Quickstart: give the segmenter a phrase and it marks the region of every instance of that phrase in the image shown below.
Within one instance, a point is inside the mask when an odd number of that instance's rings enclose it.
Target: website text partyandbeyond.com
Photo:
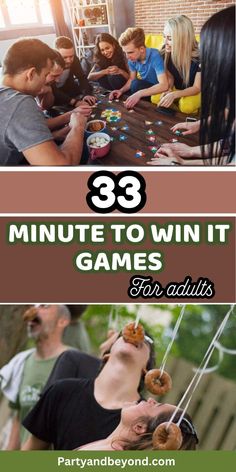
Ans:
[[[82,469],[89,467],[116,467],[122,469],[129,467],[175,467],[176,463],[175,458],[149,458],[148,456],[141,458],[113,458],[108,456],[101,458],[66,458],[61,456],[57,458],[57,463],[58,467],[63,466],[74,467],[78,467]]]

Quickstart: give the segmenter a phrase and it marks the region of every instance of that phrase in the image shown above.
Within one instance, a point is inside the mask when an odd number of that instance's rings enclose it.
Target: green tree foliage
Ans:
[[[171,349],[171,356],[181,357],[199,366],[208,347],[222,320],[230,307],[229,305],[186,305],[184,316],[179,329],[177,337]],[[100,344],[105,340],[109,325],[110,312],[113,311],[113,318],[114,320],[116,310],[119,318],[118,331],[128,322],[135,319],[138,311],[138,306],[133,306],[132,311],[127,305],[118,305],[117,307],[110,305],[90,305],[83,316],[93,345],[94,353],[98,353]],[[155,315],[155,309],[167,311],[172,315],[172,320],[169,326],[164,328],[162,324],[150,325],[147,322],[143,323],[146,330],[150,333],[154,340],[157,354],[157,366],[161,361],[170,340],[173,329],[181,310],[181,306],[177,305],[151,305]],[[236,307],[230,318],[220,339],[221,344],[226,348],[236,350]],[[224,354],[223,360],[220,364],[217,373],[230,379],[236,380],[236,370],[235,368],[236,356]],[[219,352],[215,350],[209,365],[212,366],[219,363]]]

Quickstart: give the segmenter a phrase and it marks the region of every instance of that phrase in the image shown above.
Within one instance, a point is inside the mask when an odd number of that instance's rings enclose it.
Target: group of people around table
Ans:
[[[93,94],[92,82],[97,82],[110,92],[110,100],[118,99],[124,94],[129,94],[124,105],[129,109],[134,108],[141,99],[149,100],[155,105],[167,108],[173,107],[186,114],[201,114],[200,120],[195,123],[178,123],[175,128],[184,134],[199,133],[200,145],[193,148],[182,143],[164,144],[149,164],[153,165],[173,163],[196,163],[192,158],[203,158],[203,162],[212,163],[220,163],[223,157],[225,163],[233,163],[235,156],[234,146],[235,140],[235,91],[234,86],[235,72],[234,67],[235,35],[235,7],[233,6],[214,14],[205,24],[202,29],[199,49],[192,22],[186,15],[179,15],[168,20],[164,28],[164,43],[161,50],[145,47],[145,32],[140,28],[128,28],[120,37],[118,41],[109,34],[103,32],[97,36],[94,52],[94,64],[88,76],[84,75],[80,62],[75,53],[72,41],[64,36],[56,39],[54,49],[37,39],[30,38],[20,39],[9,48],[3,61],[3,74],[0,89],[0,165],[76,165],[86,163],[84,155],[84,131],[96,100]],[[65,112],[56,116],[58,108]]]

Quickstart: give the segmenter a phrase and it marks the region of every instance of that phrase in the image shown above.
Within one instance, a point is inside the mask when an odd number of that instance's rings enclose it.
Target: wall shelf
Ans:
[[[67,2],[70,14],[70,18],[76,52],[79,58],[81,58],[86,55],[86,50],[94,48],[94,41],[97,34],[101,32],[107,32],[115,36],[115,28],[114,17],[113,0],[107,0],[100,3],[93,3],[87,4],[87,2],[80,0],[67,0]]]

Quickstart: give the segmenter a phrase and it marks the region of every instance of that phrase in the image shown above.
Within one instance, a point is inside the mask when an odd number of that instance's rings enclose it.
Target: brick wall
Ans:
[[[146,33],[151,33],[162,34],[165,21],[175,15],[180,14],[184,14],[191,18],[195,27],[196,33],[200,32],[202,26],[207,19],[219,10],[223,9],[235,4],[235,0],[194,0],[190,1],[186,0],[135,0],[135,25],[144,28]]]

